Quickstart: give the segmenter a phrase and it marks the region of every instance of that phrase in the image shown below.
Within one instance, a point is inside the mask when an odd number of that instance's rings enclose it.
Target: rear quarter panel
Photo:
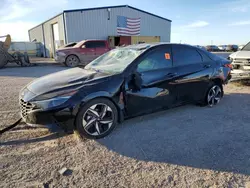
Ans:
[[[215,67],[214,72],[211,79],[220,79],[222,83],[223,84],[227,84],[228,80],[229,78],[230,80],[231,68],[223,66],[226,64],[230,64],[230,61],[229,61],[225,59],[226,60],[221,60],[215,61],[216,66]]]

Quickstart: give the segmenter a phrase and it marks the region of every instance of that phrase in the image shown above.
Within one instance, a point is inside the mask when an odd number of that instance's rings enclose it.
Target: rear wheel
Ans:
[[[110,100],[103,98],[97,98],[85,104],[80,110],[76,118],[76,128],[80,136],[89,138],[94,139],[102,138],[112,132],[112,131],[115,127],[117,123],[118,115],[117,110],[115,106]]]
[[[222,86],[217,84],[213,84],[208,91],[206,97],[206,102],[208,106],[212,107],[218,104],[223,96],[223,91]]]
[[[78,57],[74,55],[69,55],[66,60],[65,64],[67,65],[65,66],[71,67],[75,67],[79,65],[80,63],[80,61]]]

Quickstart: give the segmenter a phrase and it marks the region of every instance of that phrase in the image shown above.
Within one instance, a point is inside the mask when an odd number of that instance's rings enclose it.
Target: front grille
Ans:
[[[33,105],[31,103],[27,102],[26,102],[22,99],[20,99],[21,114],[23,118],[26,118],[28,113],[33,109]]]
[[[245,65],[250,64],[250,60],[248,59],[241,59],[237,58],[233,60],[233,63],[243,64],[247,64]]]

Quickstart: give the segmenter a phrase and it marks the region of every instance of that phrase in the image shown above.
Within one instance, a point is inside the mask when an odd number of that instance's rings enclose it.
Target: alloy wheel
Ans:
[[[73,67],[77,66],[78,64],[78,58],[74,56],[70,56],[69,58],[68,56],[67,62],[68,66]]]
[[[113,123],[114,119],[114,115],[112,110],[108,105],[101,103],[93,105],[89,108],[88,108],[84,114],[82,122],[83,127],[88,134],[92,136],[99,136],[106,133],[111,127]]]
[[[210,107],[211,107],[219,103],[222,97],[222,91],[220,86],[216,85],[212,87],[209,91],[207,97],[207,102]]]

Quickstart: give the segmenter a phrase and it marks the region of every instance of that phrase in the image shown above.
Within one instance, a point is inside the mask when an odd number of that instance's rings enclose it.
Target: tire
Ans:
[[[222,98],[224,93],[223,92],[223,86],[220,84],[213,82],[206,93],[205,102],[206,105],[210,107],[212,107],[218,104]]]
[[[76,129],[78,133],[79,136],[83,138],[95,139],[99,139],[104,137],[111,133],[116,126],[118,121],[118,114],[116,106],[109,100],[105,98],[97,98],[88,102],[81,107],[76,117],[75,121]]]
[[[21,56],[22,56],[20,52],[16,51],[18,52],[14,52],[12,56],[13,56],[13,57],[16,61],[17,64],[22,66],[22,60]]]
[[[0,69],[4,67],[7,63],[7,58],[3,53],[2,55],[0,51]]]
[[[30,60],[27,52],[24,52],[24,59],[26,63],[26,64],[30,64]]]
[[[66,58],[65,65],[68,67],[76,67],[80,64],[80,60],[79,59],[76,55],[70,55]]]
[[[4,67],[8,62],[7,52],[4,48],[3,46],[3,42],[0,41],[0,69]]]

